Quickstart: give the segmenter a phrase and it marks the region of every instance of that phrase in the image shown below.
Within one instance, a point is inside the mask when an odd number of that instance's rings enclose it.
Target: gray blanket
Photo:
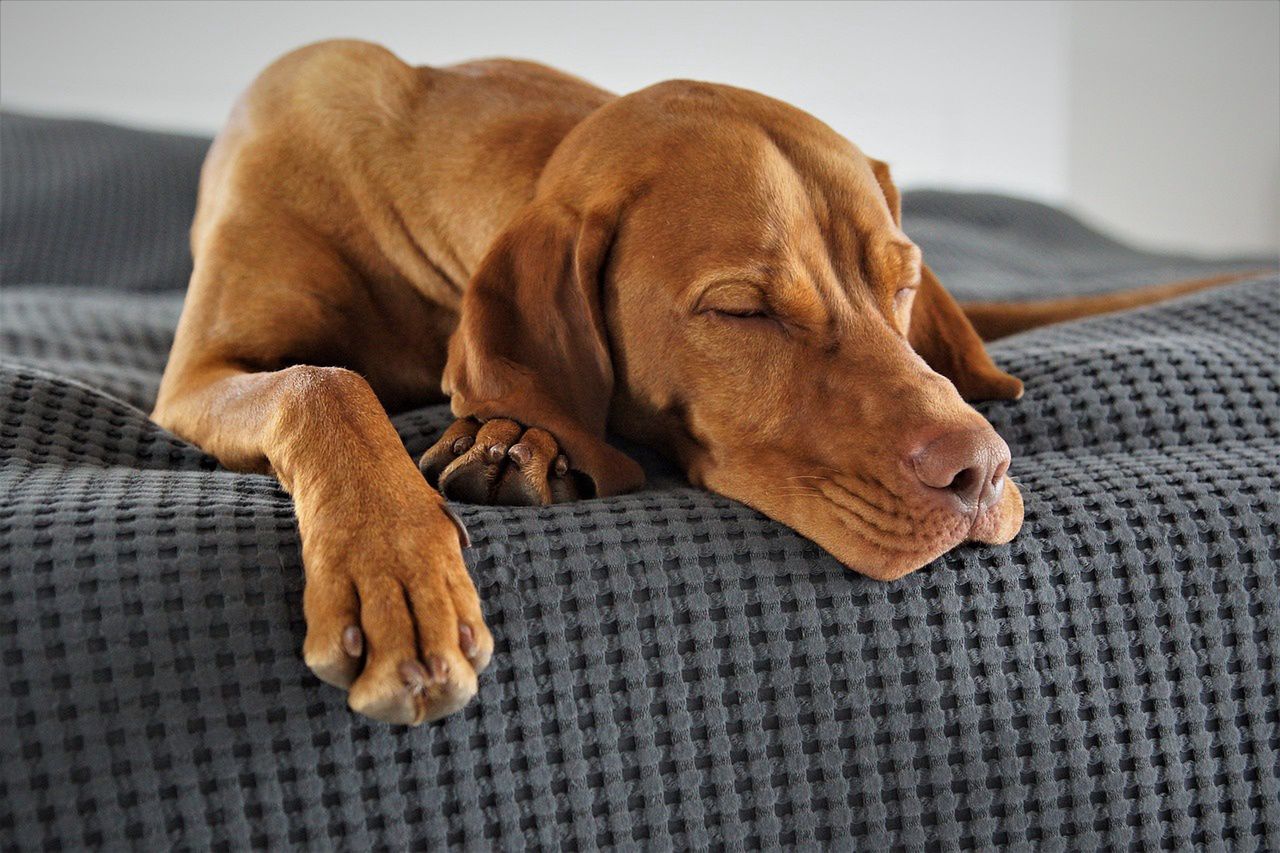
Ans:
[[[995,360],[1027,382],[1024,400],[983,407],[1010,446],[1027,507],[1024,531],[1007,547],[965,547],[893,585],[861,579],[791,531],[734,502],[690,488],[650,456],[651,487],[640,494],[544,509],[458,507],[477,544],[466,554],[498,646],[475,703],[446,722],[412,730],[377,725],[348,713],[341,694],[314,679],[300,661],[302,570],[290,501],[270,478],[233,474],[146,420],[190,271],[185,237],[204,140],[6,114],[0,124],[0,341],[0,848],[551,847],[1111,848],[1193,846],[1280,850],[1280,540],[1280,284],[1274,273],[1158,307],[1036,331],[993,346]],[[1275,259],[1207,261],[1133,252],[1048,206],[995,196],[918,191],[906,198],[907,228],[953,293],[1016,296],[1105,289],[1234,269],[1275,268]],[[434,406],[395,419],[410,453],[420,453],[447,423],[446,408]]]

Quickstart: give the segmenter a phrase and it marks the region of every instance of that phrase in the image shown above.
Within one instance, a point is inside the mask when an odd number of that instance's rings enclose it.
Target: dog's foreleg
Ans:
[[[444,716],[464,705],[477,691],[476,677],[491,657],[493,641],[483,621],[479,600],[461,556],[458,532],[441,496],[428,485],[406,451],[370,386],[359,374],[341,368],[297,366],[271,372],[246,372],[230,364],[188,368],[178,359],[170,364],[153,417],[159,424],[196,444],[232,470],[273,473],[293,499],[301,535],[305,578],[304,607],[307,629],[303,652],[307,665],[323,680],[348,690],[352,709],[387,722],[418,723]]]

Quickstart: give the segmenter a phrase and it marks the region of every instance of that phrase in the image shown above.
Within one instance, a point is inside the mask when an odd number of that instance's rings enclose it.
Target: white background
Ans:
[[[742,85],[787,100],[819,116],[873,155],[889,161],[903,184],[993,189],[1060,202],[1133,241],[1183,251],[1280,251],[1280,2],[1073,3],[1069,2],[753,3],[69,2],[6,1],[0,5],[0,101],[10,109],[103,117],[151,127],[213,131],[255,73],[288,48],[337,35],[381,41],[411,63],[439,64],[501,54],[545,61],[620,93],[676,76]]]

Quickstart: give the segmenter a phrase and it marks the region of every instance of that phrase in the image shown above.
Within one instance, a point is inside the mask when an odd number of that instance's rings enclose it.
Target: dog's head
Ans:
[[[898,194],[886,168],[814,118],[788,105],[741,89],[673,81],[615,100],[591,115],[564,139],[545,168],[534,200],[497,240],[470,285],[444,377],[458,415],[511,418],[549,429],[602,496],[640,485],[639,467],[603,442],[605,426],[665,451],[683,466],[691,481],[754,507],[802,533],[858,572],[889,580],[920,567],[963,541],[1006,542],[1021,528],[1023,501],[1007,474],[1009,449],[967,401],[1017,398],[1022,383],[995,367],[965,316],[923,263],[919,250],[901,230]]]

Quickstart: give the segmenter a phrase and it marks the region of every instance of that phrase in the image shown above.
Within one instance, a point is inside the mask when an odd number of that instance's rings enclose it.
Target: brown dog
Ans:
[[[963,541],[1006,543],[1022,525],[1022,497],[1007,476],[1009,448],[967,401],[1017,398],[1022,384],[992,364],[974,327],[930,272],[900,226],[899,201],[887,169],[816,119],[783,103],[738,88],[672,81],[620,98],[543,66],[509,60],[472,63],[445,69],[412,68],[373,44],[329,41],[291,53],[268,68],[246,93],[206,159],[193,233],[194,275],[153,417],[236,471],[273,472],[296,503],[305,567],[306,662],[321,679],[348,689],[351,708],[382,720],[413,724],[448,714],[469,700],[494,647],[441,493],[478,502],[532,504],[619,493],[642,485],[640,467],[604,441],[605,429],[660,447],[681,465],[692,482],[749,504],[801,532],[859,573],[890,580],[920,567]],[[442,399],[442,385],[459,419],[415,467],[385,414]],[[974,308],[990,333],[1123,306],[1106,296],[1051,305]]]

